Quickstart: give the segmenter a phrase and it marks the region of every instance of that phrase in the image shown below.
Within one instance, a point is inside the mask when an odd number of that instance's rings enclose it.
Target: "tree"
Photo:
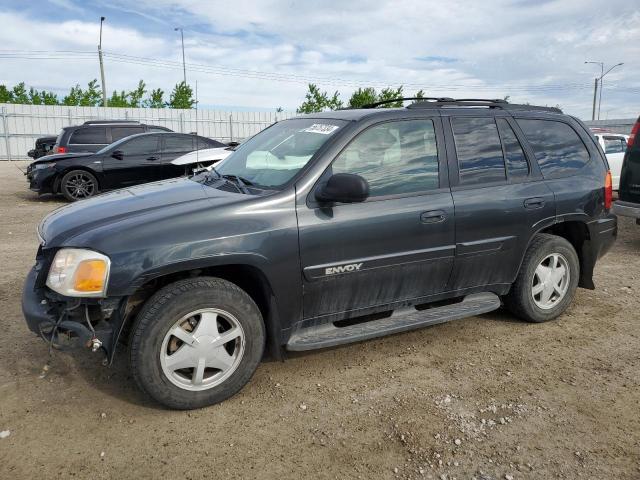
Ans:
[[[11,91],[4,85],[0,85],[0,103],[12,103],[13,96],[12,91]]]
[[[43,102],[42,96],[41,96],[40,92],[32,87],[30,87],[28,95],[29,95],[29,103],[33,105],[41,105]]]
[[[386,88],[382,89],[378,97],[378,102],[400,99],[403,97],[403,86],[396,88],[398,89]],[[402,100],[396,100],[398,101],[387,103],[380,106],[386,108],[398,108],[403,106]]]
[[[195,102],[192,89],[183,80],[175,86],[170,96],[169,103],[170,108],[181,109],[190,109],[194,106]]]
[[[82,89],[79,84],[77,84],[71,88],[69,93],[64,97],[62,101],[63,105],[70,106],[76,106],[80,105],[83,93]]]
[[[97,83],[97,79],[93,79],[93,80],[89,82],[87,86],[87,90],[81,91],[80,100],[80,106],[99,106],[102,102],[102,94],[100,89],[100,85]]]
[[[50,92],[52,91],[47,92],[43,90],[41,93],[42,100],[45,105],[57,105],[60,103],[56,93]]]
[[[366,88],[358,88],[352,95],[350,99],[348,104],[350,108],[360,108],[366,105],[374,103],[378,101],[378,97],[375,89],[370,87]]]
[[[165,92],[159,88],[151,91],[150,97],[144,101],[144,106],[150,108],[163,108],[166,106],[163,97]]]
[[[140,80],[136,89],[128,93],[129,106],[134,107],[142,107],[142,99],[147,90],[146,91],[146,86],[144,80]]]
[[[339,91],[334,92],[333,96],[329,97],[327,92],[321,92],[319,88],[314,84],[308,84],[308,91],[305,96],[305,100],[296,111],[299,113],[310,113],[321,112],[327,110],[334,110],[342,107],[343,103],[339,98]]]
[[[127,98],[127,95],[123,89],[120,93],[114,90],[111,96],[108,101],[109,107],[118,107],[123,108],[129,106]]]
[[[419,99],[423,99],[426,96],[423,90],[421,88],[414,96]]]
[[[19,84],[15,85],[12,91],[12,103],[21,104],[29,104],[29,97],[24,82],[20,82]]]

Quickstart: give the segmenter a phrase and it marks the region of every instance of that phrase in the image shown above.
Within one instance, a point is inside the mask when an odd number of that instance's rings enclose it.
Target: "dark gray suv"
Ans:
[[[59,134],[51,153],[97,152],[106,146],[116,141],[129,136],[142,133],[153,132],[171,132],[173,131],[165,127],[143,124],[137,121],[121,120],[90,120],[81,125],[64,127]]]
[[[236,393],[248,382],[267,350],[272,357],[284,359],[286,351],[308,350],[353,342],[492,311],[503,305],[525,321],[544,322],[560,316],[572,301],[577,287],[595,289],[592,277],[596,261],[609,250],[617,235],[616,217],[611,214],[611,184],[606,159],[583,123],[552,108],[508,104],[503,101],[437,99],[419,100],[405,108],[344,110],[308,115],[276,123],[244,143],[214,170],[196,175],[108,193],[59,210],[46,217],[38,228],[41,244],[23,292],[23,310],[29,327],[53,347],[83,346],[105,353],[104,364],[112,362],[118,342],[127,343],[132,374],[142,390],[170,408],[189,409],[217,403]]]

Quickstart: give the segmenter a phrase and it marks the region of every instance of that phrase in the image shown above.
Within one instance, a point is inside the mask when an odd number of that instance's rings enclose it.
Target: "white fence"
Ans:
[[[175,131],[185,133],[196,132],[201,135],[223,141],[238,141],[253,135],[276,121],[294,116],[295,112],[229,112],[213,110],[192,110],[133,108],[78,107],[58,106],[0,104],[0,160],[28,160],[27,152],[34,147],[36,138],[51,135],[57,135],[63,127],[81,124],[88,120],[109,119],[120,119],[135,120],[145,123],[163,126]]]

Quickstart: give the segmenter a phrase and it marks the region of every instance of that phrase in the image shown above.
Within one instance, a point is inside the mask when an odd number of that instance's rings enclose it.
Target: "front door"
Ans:
[[[343,317],[353,316],[368,308],[383,310],[391,303],[408,300],[444,291],[452,268],[454,252],[454,225],[452,196],[448,187],[441,123],[439,117],[393,121],[373,125],[362,132],[337,156],[308,197],[307,203],[298,206],[299,238],[304,290],[304,319],[338,314]],[[334,173],[352,173],[364,177],[370,185],[370,198],[362,203],[319,205],[315,200],[314,191]]]
[[[108,188],[120,188],[133,185],[160,180],[162,167],[160,158],[159,135],[147,135],[137,136],[117,146],[114,151],[121,153],[121,158],[112,157],[113,152],[108,153],[103,162],[104,176]]]
[[[451,156],[452,193],[456,212],[456,259],[448,289],[453,290],[494,285],[506,285],[513,282],[530,239],[534,231],[553,222],[555,215],[555,202],[553,192],[544,182],[535,162],[529,162],[513,128],[518,126],[511,120],[488,115],[483,117],[460,116],[451,118],[452,148],[448,149]]]

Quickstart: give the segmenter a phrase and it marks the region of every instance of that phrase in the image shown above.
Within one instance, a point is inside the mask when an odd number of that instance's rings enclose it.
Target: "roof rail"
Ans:
[[[139,121],[131,120],[90,120],[85,122],[84,121],[84,125],[90,125],[111,124],[140,124],[140,122]]]
[[[360,107],[354,107],[357,108],[368,109],[375,108],[379,106],[391,103],[395,103],[401,101],[411,101],[409,100],[418,101],[425,101],[429,100],[436,101],[453,101],[453,99],[446,97],[404,97],[398,98],[385,100],[364,105]]]
[[[411,104],[406,108],[430,108],[453,107],[480,107],[497,108],[505,110],[519,110],[524,111],[529,110],[540,111],[544,111],[556,113],[563,113],[559,108],[542,106],[517,104],[512,104],[502,99],[475,99],[471,98],[465,99],[460,99],[442,98],[440,99],[429,99],[426,101],[418,101]]]

